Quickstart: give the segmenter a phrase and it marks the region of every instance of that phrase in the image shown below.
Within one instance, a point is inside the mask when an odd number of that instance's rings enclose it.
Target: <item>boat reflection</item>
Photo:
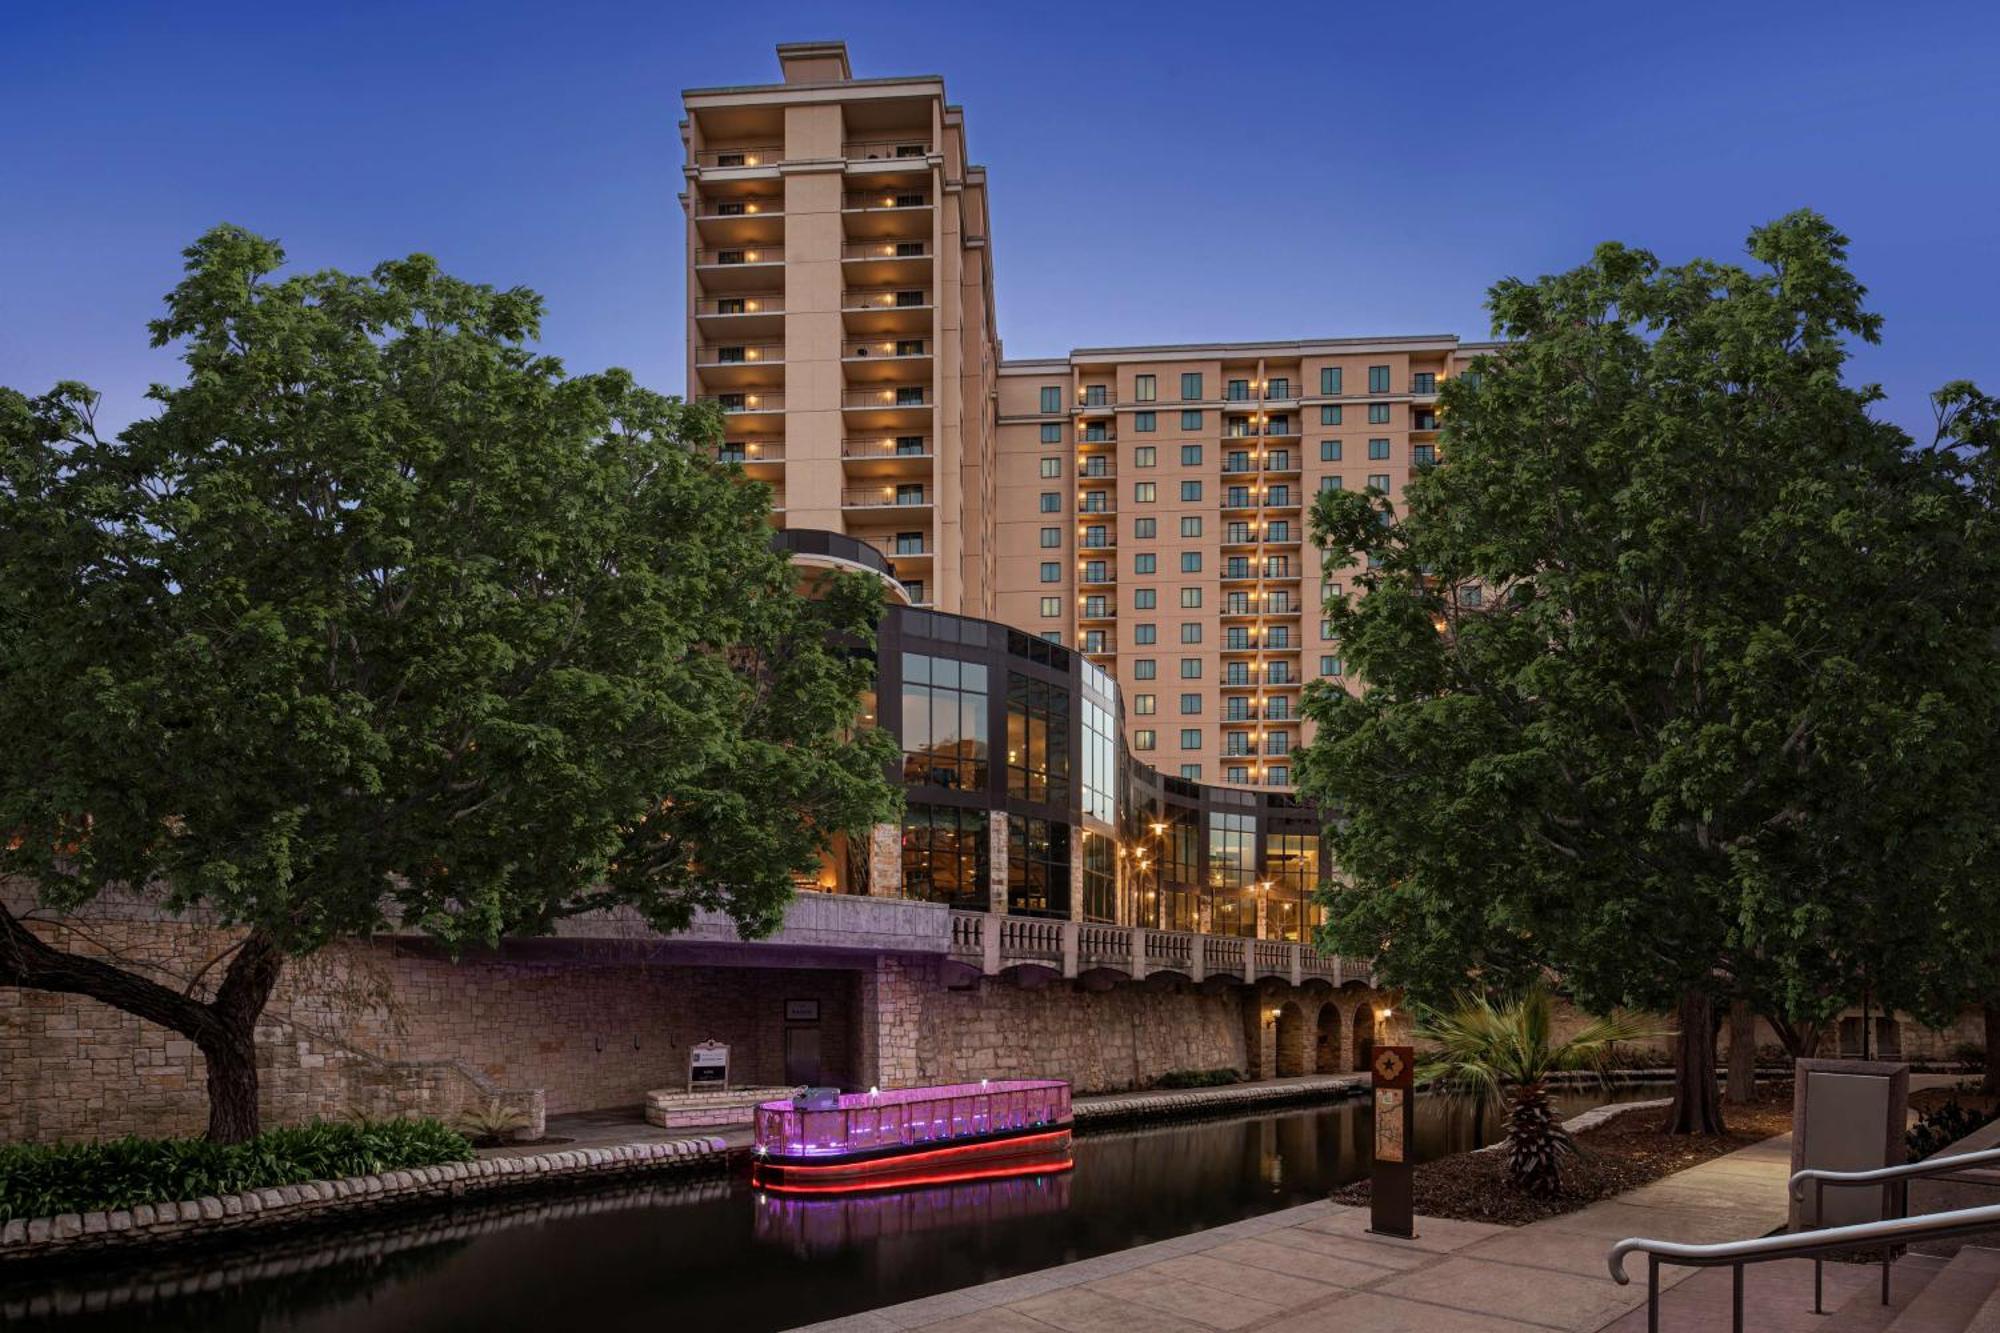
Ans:
[[[900,1190],[817,1195],[758,1191],[754,1201],[753,1234],[758,1243],[782,1247],[801,1259],[824,1256],[897,1238],[956,1229],[976,1229],[1065,1210],[1070,1203],[1073,1161],[1066,1153],[1055,1153],[1036,1161],[1020,1161],[1002,1173],[978,1179],[925,1185]]]

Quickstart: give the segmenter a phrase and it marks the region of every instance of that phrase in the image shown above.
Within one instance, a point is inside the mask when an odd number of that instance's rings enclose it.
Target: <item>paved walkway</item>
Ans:
[[[1417,1239],[1407,1241],[1368,1235],[1366,1210],[1320,1202],[1072,1264],[813,1326],[815,1333],[883,1333],[908,1328],[940,1333],[1186,1333],[1242,1329],[1297,1333],[1560,1329],[1586,1333],[1611,1327],[1644,1302],[1643,1266],[1633,1286],[1614,1286],[1605,1269],[1605,1251],[1619,1238],[1638,1235],[1697,1242],[1762,1235],[1784,1224],[1790,1136],[1773,1138],[1576,1212],[1518,1228],[1419,1218]],[[1678,1285],[1695,1270],[1663,1269],[1663,1284]]]

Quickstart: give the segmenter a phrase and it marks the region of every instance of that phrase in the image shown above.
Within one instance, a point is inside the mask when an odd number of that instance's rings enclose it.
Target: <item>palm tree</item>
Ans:
[[[1511,1104],[1506,1142],[1509,1178],[1515,1187],[1536,1197],[1553,1197],[1561,1191],[1560,1159],[1577,1151],[1573,1140],[1553,1117],[1547,1080],[1558,1072],[1585,1070],[1603,1074],[1614,1044],[1659,1036],[1641,1016],[1621,1013],[1590,1020],[1565,1040],[1557,1040],[1554,1031],[1554,997],[1545,983],[1536,982],[1515,999],[1498,1006],[1484,996],[1462,996],[1450,1010],[1418,1007],[1417,1040],[1429,1048],[1419,1063],[1417,1077],[1444,1087],[1501,1095]]]

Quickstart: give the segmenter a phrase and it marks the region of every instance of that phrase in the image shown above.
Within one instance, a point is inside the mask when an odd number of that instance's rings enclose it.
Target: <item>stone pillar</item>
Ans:
[[[1008,820],[1004,811],[992,811],[989,816],[989,910],[996,915],[1004,915],[1008,910],[1008,863],[1009,859]]]
[[[901,857],[901,831],[898,825],[890,823],[877,823],[870,830],[868,895],[882,897],[902,897]]]
[[[933,964],[925,960],[907,960],[877,955],[861,972],[859,991],[857,1083],[885,1088],[912,1086],[922,1081],[917,1050],[926,993],[935,983]]]
[[[1078,828],[1072,831],[1070,855],[1070,870],[1069,919],[1073,922],[1081,922],[1084,918],[1083,888],[1084,880],[1084,839],[1086,835]]]
[[[1255,939],[1262,940],[1268,938],[1267,932],[1268,926],[1268,910],[1267,893],[1259,890],[1256,894],[1255,930]]]

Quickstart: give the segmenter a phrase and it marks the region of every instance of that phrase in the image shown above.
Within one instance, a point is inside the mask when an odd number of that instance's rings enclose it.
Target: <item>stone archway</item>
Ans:
[[[1276,1071],[1279,1077],[1299,1076],[1309,1072],[1307,1061],[1307,1021],[1303,1010],[1296,1000],[1288,1000],[1280,1007],[1276,1024]]]
[[[1372,1058],[1376,1037],[1376,1013],[1373,1003],[1364,1000],[1355,1007],[1352,1023],[1353,1033],[1351,1070],[1358,1073],[1368,1071]]]
[[[1333,1074],[1342,1072],[1341,1015],[1337,1005],[1329,1000],[1321,1006],[1316,1025],[1316,1035],[1313,1067],[1316,1073]]]

